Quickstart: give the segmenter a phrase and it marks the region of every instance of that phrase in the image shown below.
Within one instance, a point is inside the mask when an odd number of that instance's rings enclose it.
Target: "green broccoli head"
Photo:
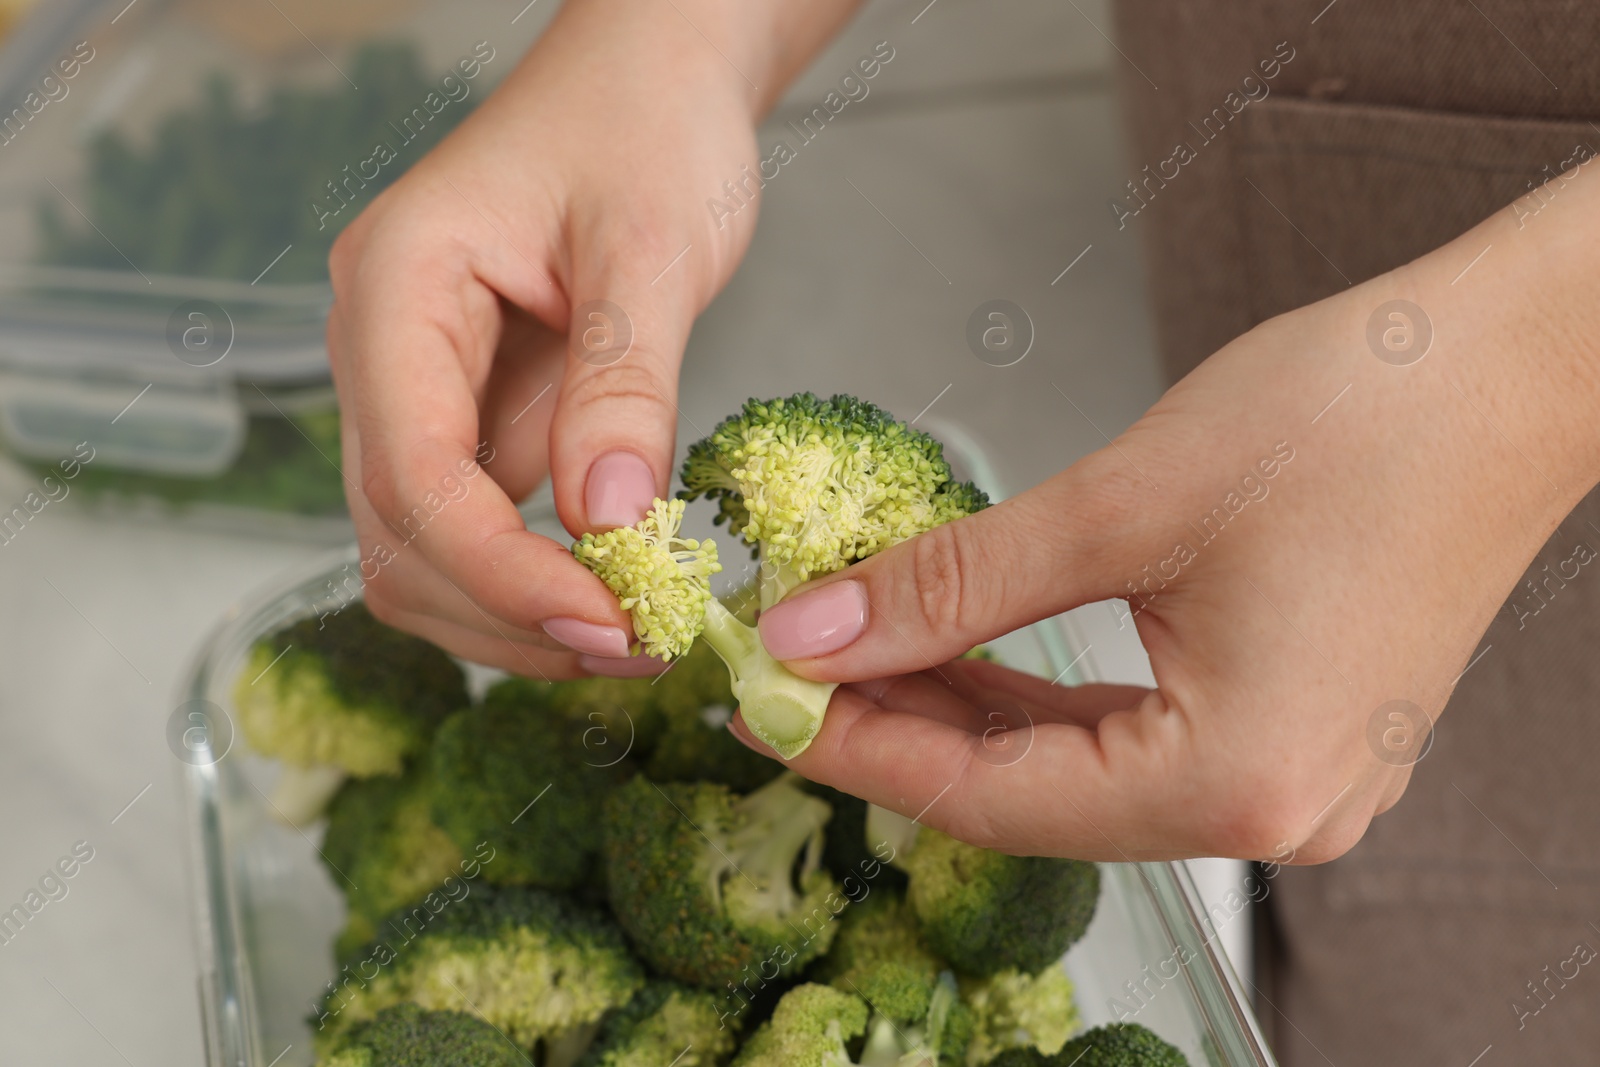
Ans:
[[[682,500],[656,500],[649,514],[635,527],[620,527],[600,534],[586,533],[572,550],[576,558],[603,580],[631,615],[634,629],[645,653],[669,660],[684,653],[702,631],[708,603],[712,600],[709,577],[721,570],[714,542],[678,537],[685,506]]]
[[[961,984],[962,1000],[971,1008],[975,1029],[967,1057],[969,1065],[987,1064],[1005,1050],[1016,1048],[1035,1049],[1048,1056],[1057,1053],[1081,1024],[1074,1000],[1073,984],[1059,964],[1052,964],[1035,975],[1013,970],[1003,971],[984,979],[964,980]]]
[[[894,892],[879,889],[845,910],[840,919],[838,933],[826,957],[814,969],[815,976],[842,990],[861,996],[875,1012],[902,1026],[925,1018],[945,964],[929,950],[903,901]]]
[[[579,721],[554,713],[541,704],[515,705],[503,699],[454,714],[440,729],[430,754],[434,785],[433,817],[459,847],[469,851],[485,841],[497,851],[496,860],[485,867],[485,878],[497,884],[570,889],[585,883],[596,871],[601,845],[600,817],[602,797],[632,773],[632,766],[603,747],[590,749],[588,731]]]
[[[603,915],[569,900],[539,890],[478,886],[431,906],[419,905],[390,916],[380,927],[379,937],[349,957],[311,1023],[320,1050],[336,1049],[350,1029],[396,1003],[409,1002],[428,1009],[466,1011],[491,1023],[525,1051],[566,1042],[574,1032],[587,1035],[606,1013],[627,1003],[644,984],[642,969],[627,951],[620,931]]]
[[[1062,1065],[1074,1064],[1078,1067],[1189,1067],[1188,1060],[1181,1051],[1141,1025],[1128,1023],[1119,1023],[1104,1026],[1088,1031],[1066,1043],[1050,1063]]]
[[[740,413],[721,422],[707,438],[691,446],[681,473],[688,499],[705,496],[718,503],[718,520],[759,550],[762,560],[802,581],[837,570],[944,522],[987,506],[986,497],[973,486],[955,484],[939,443],[870,403],[839,394],[825,401],[808,392],[786,398],[747,402]]]
[[[849,1055],[847,1043],[866,1031],[868,1007],[860,998],[825,985],[805,984],[792,989],[779,1001],[771,1017],[747,1041],[734,1061],[733,1067],[851,1067],[855,1062]]]
[[[399,774],[406,759],[422,751],[443,718],[469,703],[464,674],[455,661],[437,647],[379,623],[362,605],[353,605],[334,615],[304,620],[257,642],[235,687],[234,702],[243,734],[256,752],[302,767],[333,765],[355,777]]]
[[[321,1067],[526,1067],[526,1056],[492,1026],[471,1015],[456,1011],[430,1011],[410,1003],[399,1003],[383,1010],[370,1020],[353,1027],[337,1050],[320,1061]]]
[[[400,778],[382,777],[346,782],[329,807],[327,828],[319,851],[336,885],[344,892],[348,913],[347,927],[334,948],[340,957],[375,937],[378,922],[390,913],[421,898],[458,872],[463,859],[462,849],[431,819],[431,780],[424,769],[413,769]]]
[[[658,784],[639,776],[607,798],[604,821],[606,885],[613,911],[646,961],[657,970],[680,981],[708,988],[749,981],[767,982],[798,969],[827,949],[837,929],[832,916],[844,905],[831,878],[819,867],[824,827],[830,813],[827,804],[803,792],[788,774],[743,797],[711,782]]]
[[[1066,859],[1012,856],[968,845],[925,827],[917,833],[914,847],[896,859],[909,876],[907,899],[930,947],[962,973],[981,977],[1012,969],[1035,973],[1058,960],[1086,930],[1099,897],[1099,871],[1094,864]]]
[[[736,1030],[724,1025],[715,995],[665,980],[655,980],[646,985],[626,1006],[607,1017],[597,1038],[578,1063],[580,1067],[713,1067],[727,1061],[736,1046]]]

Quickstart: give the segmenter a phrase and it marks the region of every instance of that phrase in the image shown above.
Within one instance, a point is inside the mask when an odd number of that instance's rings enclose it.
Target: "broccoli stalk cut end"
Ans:
[[[819,731],[836,683],[818,682],[798,677],[765,651],[756,629],[741,622],[714,597],[707,605],[703,638],[729,667],[734,695],[739,701],[742,719],[754,735],[788,761],[805,750]]]

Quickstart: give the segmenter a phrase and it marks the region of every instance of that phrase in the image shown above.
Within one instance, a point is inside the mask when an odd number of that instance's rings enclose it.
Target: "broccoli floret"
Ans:
[[[903,902],[894,892],[876,890],[844,911],[840,919],[838,934],[826,957],[815,967],[815,976],[840,989],[863,997],[874,1011],[901,1025],[924,1019],[946,964],[929,950]]]
[[[724,1025],[715,995],[662,979],[647,984],[625,1007],[606,1018],[598,1038],[579,1062],[579,1067],[712,1067],[724,1063],[736,1048],[736,1030]]]
[[[830,814],[827,804],[803,792],[790,774],[742,797],[716,782],[656,784],[640,776],[612,793],[606,802],[604,823],[607,890],[614,913],[646,961],[657,970],[681,981],[708,988],[753,981],[762,984],[798,969],[826,950],[836,932],[831,905],[844,906],[833,881],[819,866],[824,826]]]
[[[1141,1025],[1128,1023],[1104,1025],[1070,1040],[1049,1063],[1063,1067],[1074,1063],[1078,1067],[1189,1067],[1188,1060],[1181,1051]]]
[[[574,555],[605,582],[631,616],[644,652],[668,660],[685,653],[703,629],[708,604],[714,601],[708,581],[711,575],[721,570],[714,542],[678,537],[685,506],[682,500],[656,500],[649,514],[635,527],[621,527],[599,534],[587,533],[573,548]]]
[[[895,860],[909,875],[907,899],[930,947],[960,972],[981,977],[1012,969],[1035,973],[1058,960],[1086,930],[1099,897],[1099,872],[1095,864],[1067,859],[1013,856],[968,845],[936,831],[921,827],[912,848],[901,851]]]
[[[709,648],[697,644],[654,679],[594,677],[555,683],[510,677],[494,684],[485,695],[484,706],[522,708],[543,705],[581,724],[587,762],[598,764],[628,757],[656,782],[714,780],[741,792],[755,789],[783,773],[782,765],[745,747],[726,729],[735,703],[725,665]]]
[[[1081,1024],[1074,1000],[1074,988],[1060,964],[1052,964],[1035,976],[1010,969],[984,979],[962,981],[962,1000],[971,1008],[974,1021],[973,1040],[967,1052],[967,1064],[975,1066],[988,1063],[1005,1050],[1015,1048],[1036,1049],[1047,1056],[1057,1053]]]
[[[709,437],[691,446],[681,473],[685,500],[705,496],[718,503],[718,520],[756,549],[760,562],[758,584],[760,607],[769,608],[806,580],[833,572],[917,534],[988,505],[985,496],[971,484],[955,484],[939,443],[870,404],[842,395],[825,401],[805,392],[786,399],[747,402],[741,413],[721,422]],[[745,724],[786,760],[805,750],[820,728],[835,684],[800,679],[767,654],[754,627],[711,596],[704,561],[712,542],[685,542],[676,556],[667,549],[682,511],[673,511],[665,522],[653,512],[634,532],[611,531],[604,556],[597,552],[598,539],[584,538],[573,551],[596,571],[635,615],[635,629],[646,642],[677,656],[700,634],[728,665]],[[688,567],[678,560],[685,552],[695,559]]]
[[[433,821],[430,812],[432,802],[431,783],[425,770],[413,769],[400,778],[382,777],[346,782],[329,806],[327,827],[320,851],[336,885],[344,892],[348,911],[347,926],[334,947],[339,958],[375,937],[378,922],[400,907],[418,900],[459,871],[463,858],[462,849]]]
[[[626,1004],[645,983],[641,967],[627,952],[621,933],[603,914],[541,890],[477,886],[432,908],[420,905],[391,916],[380,926],[379,937],[350,956],[311,1021],[319,1050],[338,1048],[345,1032],[391,1005],[407,1001],[429,1009],[466,1011],[489,1022],[526,1052],[543,1043],[548,1061],[555,1051],[585,1044],[606,1012]]]
[[[463,851],[487,841],[497,852],[495,861],[484,868],[484,878],[497,884],[572,890],[594,876],[601,847],[600,817],[602,797],[632,773],[632,765],[603,749],[592,751],[584,746],[586,727],[541,705],[514,706],[509,700],[502,700],[456,713],[440,728],[430,755],[435,782],[433,817]]]
[[[969,1025],[950,981],[937,986],[926,1016],[909,1025],[899,1025],[884,1015],[872,1011],[860,997],[828,986],[808,984],[794,988],[780,1000],[772,1016],[749,1040],[734,1061],[734,1067],[953,1067],[961,1063]],[[858,1059],[849,1052],[854,1038],[866,1034]]]
[[[865,1032],[868,1016],[868,1006],[858,997],[820,984],[806,984],[789,991],[778,1003],[771,1018],[752,1035],[735,1059],[733,1067],[852,1067],[855,1062],[849,1055],[847,1042]]]
[[[429,643],[381,624],[362,605],[353,605],[334,615],[305,619],[256,643],[234,689],[234,702],[243,734],[257,753],[282,760],[285,772],[273,801],[285,820],[299,826],[316,818],[346,776],[400,775],[405,761],[423,750],[442,719],[469,702],[463,671],[449,656]]]
[[[859,1057],[858,1067],[959,1067],[965,1063],[965,1054],[972,1036],[973,1024],[971,1011],[959,999],[953,977],[947,971],[934,987],[925,1015],[908,1022],[896,1022],[881,1011],[874,1010],[868,1023],[867,1036]]]
[[[644,766],[644,773],[656,782],[713,780],[740,792],[752,791],[783,773],[782,765],[747,748],[727,728],[735,703],[726,666],[708,647],[697,644],[653,683],[647,683],[654,695],[660,732]]]
[[[388,1007],[371,1020],[354,1027],[336,1052],[320,1061],[320,1067],[526,1067],[526,1056],[490,1025],[473,1016],[457,1011],[429,1011],[408,1002]]]
[[[705,439],[691,446],[681,473],[687,499],[705,496],[718,504],[718,519],[757,550],[760,607],[768,609],[804,581],[832,572],[943,523],[986,507],[988,499],[972,485],[954,483],[940,443],[871,404],[843,395],[825,401],[804,392],[785,399],[747,402],[740,414],[725,420]],[[788,760],[805,750],[820,728],[834,685],[799,679],[766,653],[755,631],[714,602],[708,607],[704,637],[729,665],[745,723],[756,736]]]
[[[593,677],[553,683],[520,677],[509,677],[496,682],[486,691],[482,705],[491,708],[508,708],[518,711],[539,706],[567,717],[581,726],[581,739],[592,763],[602,764],[629,757],[636,762],[653,751],[664,725],[657,707],[656,691],[649,679]]]

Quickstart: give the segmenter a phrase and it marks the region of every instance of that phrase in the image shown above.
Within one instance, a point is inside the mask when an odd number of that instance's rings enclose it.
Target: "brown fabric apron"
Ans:
[[[1532,188],[1571,163],[1576,148],[1600,151],[1600,3],[1575,0],[1180,0],[1119,0],[1120,81],[1129,110],[1132,190],[1122,189],[1108,210],[1143,241],[1167,368],[1174,379],[1253,324],[1395,267],[1449,240],[1499,209],[1538,223]],[[1600,493],[1592,493],[1556,533],[1484,638],[1401,802],[1346,857],[1321,867],[1286,869],[1274,879],[1265,910],[1258,1008],[1284,1066],[1450,1067],[1600,1063],[1600,627]]]

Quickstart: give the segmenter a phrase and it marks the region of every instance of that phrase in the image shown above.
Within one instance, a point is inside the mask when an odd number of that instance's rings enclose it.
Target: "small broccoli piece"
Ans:
[[[778,1003],[771,1018],[752,1035],[734,1061],[733,1067],[853,1067],[855,1062],[849,1055],[847,1043],[865,1032],[868,1016],[868,1006],[858,997],[823,985],[806,984],[789,991]]]
[[[965,1053],[972,1036],[973,1024],[971,1011],[959,999],[953,978],[946,972],[934,987],[924,1015],[908,1022],[898,1023],[881,1011],[874,1010],[867,1027],[867,1037],[859,1056],[858,1067],[958,1067],[965,1063]]]
[[[714,542],[682,538],[677,535],[686,506],[682,500],[656,500],[649,514],[636,527],[621,527],[599,534],[587,533],[572,547],[576,558],[603,580],[630,613],[644,652],[668,660],[683,654],[702,631],[708,603],[713,602],[709,581],[711,575],[721,570]]]
[[[830,814],[827,804],[801,791],[793,775],[786,775],[743,797],[716,782],[656,784],[640,776],[612,793],[606,801],[604,824],[607,890],[614,913],[644,959],[657,970],[681,981],[711,989],[748,980],[766,981],[795,971],[826,950],[836,931],[830,902],[843,903],[831,878],[819,867],[824,827]]]
[[[431,781],[424,770],[413,769],[400,778],[382,777],[346,782],[328,808],[328,825],[319,851],[337,886],[344,892],[348,911],[347,926],[334,947],[339,958],[375,937],[378,922],[395,910],[420,899],[459,871],[463,850],[431,819]]]
[[[930,947],[962,973],[981,977],[1012,969],[1035,973],[1058,960],[1087,929],[1099,897],[1099,872],[1095,864],[1067,859],[1013,856],[968,845],[924,827],[915,836],[914,847],[900,852],[895,861],[909,874],[908,901]]]
[[[353,605],[334,615],[306,619],[257,642],[234,688],[234,702],[243,734],[257,753],[282,760],[285,773],[273,802],[286,820],[300,826],[319,815],[346,775],[359,778],[400,774],[405,761],[423,750],[442,719],[469,702],[463,671],[449,656],[429,643],[381,624],[362,605]]]
[[[726,666],[709,648],[697,644],[650,685],[661,730],[642,769],[653,782],[714,781],[740,792],[752,791],[783,773],[783,765],[744,746],[727,728],[735,703]]]
[[[970,484],[955,484],[939,443],[870,404],[840,395],[825,401],[805,392],[786,399],[747,402],[740,414],[722,421],[709,437],[691,446],[683,468],[684,500],[705,496],[718,503],[718,519],[757,550],[759,606],[769,608],[806,580],[833,572],[917,534],[987,506],[986,496]],[[766,652],[754,626],[710,594],[709,575],[718,569],[713,542],[678,538],[683,501],[659,502],[638,526],[584,537],[573,550],[618,595],[647,651],[669,658],[683,654],[700,635],[727,664],[744,720],[753,733],[786,760],[804,751],[819,730],[835,685],[799,678]]]
[[[541,890],[479,886],[433,910],[420,906],[399,912],[381,924],[379,937],[350,957],[311,1022],[320,1051],[336,1049],[350,1029],[392,1005],[406,1001],[429,1009],[466,1011],[491,1023],[526,1052],[543,1042],[549,1060],[555,1050],[584,1045],[606,1012],[625,1005],[644,984],[642,969],[627,951],[621,933],[603,914]]]
[[[784,399],[747,402],[740,414],[722,421],[707,438],[691,446],[681,472],[687,499],[705,496],[718,504],[718,519],[757,550],[760,607],[769,608],[804,581],[833,572],[934,527],[987,506],[987,497],[973,485],[954,483],[940,443],[873,405],[845,395],[825,400],[803,393]],[[715,601],[708,605],[703,637],[728,664],[746,726],[786,760],[806,749],[820,729],[834,685],[799,678],[766,653],[755,630]]]
[[[908,1024],[926,1017],[945,964],[927,948],[916,924],[902,900],[893,892],[878,890],[846,909],[839,920],[839,931],[827,955],[814,969],[815,977],[863,998],[875,1012],[899,1024]]]
[[[973,1067],[987,1063],[1007,1048],[1033,1048],[1048,1056],[1057,1053],[1082,1023],[1074,1002],[1074,986],[1059,964],[1052,964],[1035,976],[1009,969],[985,979],[962,981],[961,988],[963,1000],[973,1010],[974,1036],[967,1053],[967,1063]]]
[[[1141,1025],[1128,1023],[1119,1023],[1103,1026],[1087,1032],[1067,1042],[1058,1054],[1049,1062],[1054,1065],[1074,1064],[1078,1067],[1189,1067],[1188,1060],[1181,1051]]]
[[[456,1011],[430,1011],[406,1002],[386,1008],[370,1021],[354,1026],[338,1050],[320,1061],[320,1067],[526,1067],[526,1056],[490,1025],[473,1016]]]
[[[714,1067],[725,1062],[735,1049],[735,1029],[724,1025],[715,995],[662,979],[647,984],[627,1005],[607,1018],[597,1039],[579,1062],[579,1067]]]
[[[584,725],[539,705],[516,706],[504,699],[453,714],[439,730],[430,757],[435,782],[433,817],[463,851],[486,842],[497,851],[495,862],[485,867],[485,879],[497,884],[571,889],[585,883],[596,872],[601,846],[600,815],[603,796],[632,773],[632,765],[603,749],[588,750]]]

